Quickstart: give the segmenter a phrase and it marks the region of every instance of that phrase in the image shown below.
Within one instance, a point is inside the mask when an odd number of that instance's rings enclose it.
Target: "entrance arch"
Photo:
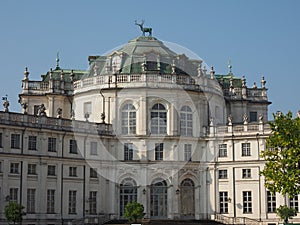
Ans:
[[[181,218],[183,218],[194,219],[195,215],[195,204],[194,183],[191,179],[187,178],[183,180],[180,185],[180,212]]]
[[[165,180],[161,179],[155,179],[152,183],[150,189],[151,187],[150,196],[150,214],[151,218],[166,218],[167,216],[167,184]]]
[[[124,213],[125,207],[126,206],[128,202],[133,202],[137,201],[137,186],[135,181],[131,178],[127,178],[123,180],[120,185],[120,216],[122,217]]]

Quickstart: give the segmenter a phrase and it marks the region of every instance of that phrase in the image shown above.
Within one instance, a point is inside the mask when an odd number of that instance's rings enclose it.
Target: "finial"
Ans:
[[[262,88],[265,88],[266,80],[265,82],[264,76],[262,76],[261,85]]]
[[[3,104],[4,108],[4,112],[9,112],[8,106],[9,107],[8,95],[6,93],[5,97],[2,97],[2,100],[5,102]]]
[[[59,60],[60,62],[59,57],[59,51],[57,52],[56,61],[56,69],[57,69],[61,68],[59,66]]]
[[[252,88],[255,89],[257,88],[256,83],[257,82],[254,82]]]
[[[242,87],[246,87],[246,81],[245,76],[242,76]]]
[[[213,66],[211,68],[210,75],[210,79],[214,79],[214,75],[215,73]]]
[[[28,80],[29,73],[28,68],[29,67],[25,67],[24,76],[24,80]]]
[[[229,74],[232,74],[232,69],[231,60],[229,58],[228,62]]]
[[[173,74],[177,73],[176,72],[176,66],[175,61],[173,58],[171,67],[172,73]]]
[[[197,69],[198,75],[198,77],[201,77],[202,73],[202,65],[201,61],[198,65]]]
[[[204,64],[203,72],[205,77],[206,77],[207,71],[206,66]]]
[[[60,75],[60,80],[63,81],[64,79],[64,71],[62,69]]]
[[[53,78],[53,72],[52,68],[50,68],[49,77],[50,80],[54,79]]]
[[[72,68],[70,76],[71,81],[74,81],[74,75],[75,77],[73,70]]]

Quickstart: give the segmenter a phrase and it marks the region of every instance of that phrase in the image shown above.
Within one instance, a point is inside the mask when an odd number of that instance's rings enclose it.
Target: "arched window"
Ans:
[[[131,104],[125,104],[122,109],[121,115],[122,125],[122,134],[136,134],[136,111],[135,107]]]
[[[151,134],[166,134],[167,132],[167,112],[163,104],[157,103],[152,107],[151,114]]]
[[[137,200],[137,186],[135,181],[131,178],[127,178],[123,180],[120,185],[120,216],[122,216],[124,212],[126,204],[129,202],[136,202]]]
[[[181,135],[186,136],[192,136],[193,134],[193,116],[191,108],[188,106],[184,106],[181,108],[180,115],[180,131]]]
[[[156,218],[163,218],[167,217],[167,182],[162,179],[157,179],[152,182],[151,187],[150,209],[150,216]]]

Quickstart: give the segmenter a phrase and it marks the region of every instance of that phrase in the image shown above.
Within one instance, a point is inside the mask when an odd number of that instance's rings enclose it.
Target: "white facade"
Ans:
[[[217,76],[212,68],[208,75],[200,60],[194,60],[171,51],[163,43],[152,37],[143,36],[132,40],[120,49],[106,56],[89,56],[91,71],[63,70],[58,66],[41,77],[43,81],[31,81],[27,70],[25,70],[20,101],[23,106],[23,113],[0,112],[1,156],[1,196],[0,212],[3,212],[6,201],[16,201],[25,206],[26,215],[23,224],[60,224],[75,221],[113,218],[120,219],[127,201],[137,201],[143,204],[145,209],[145,218],[156,219],[212,219],[232,221],[250,220],[254,223],[270,224],[278,221],[273,210],[284,202],[284,198],[267,196],[263,178],[259,174],[265,164],[259,153],[265,149],[265,141],[270,131],[267,120],[269,102],[267,97],[264,77],[261,82],[261,87],[247,87],[245,79],[234,77],[232,73]],[[298,207],[298,200],[294,199],[294,205]],[[2,213],[2,224],[6,224]]]

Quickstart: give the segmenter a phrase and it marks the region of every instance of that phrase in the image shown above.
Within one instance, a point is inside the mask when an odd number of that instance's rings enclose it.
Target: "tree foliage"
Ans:
[[[139,219],[142,219],[144,215],[144,207],[141,203],[135,202],[128,202],[125,207],[124,216],[126,218],[132,221],[136,222],[138,218]]]
[[[293,217],[297,215],[296,210],[294,208],[290,208],[285,205],[284,206],[280,205],[281,206],[276,209],[276,211],[277,215],[285,222],[283,223],[288,223],[288,219]]]
[[[269,137],[266,142],[267,146],[266,150],[262,152],[263,157],[265,158],[266,162],[265,166],[261,173],[265,178],[265,186],[270,192],[274,194],[277,192],[283,195],[287,195],[291,198],[300,193],[300,121],[299,117],[293,118],[291,111],[286,114],[278,113],[277,115],[273,115],[274,117],[274,121],[269,123],[272,131]]]
[[[6,218],[8,222],[13,222],[15,224],[17,222],[21,222],[24,214],[23,210],[24,208],[25,207],[15,202],[10,202],[5,206],[4,213]]]

